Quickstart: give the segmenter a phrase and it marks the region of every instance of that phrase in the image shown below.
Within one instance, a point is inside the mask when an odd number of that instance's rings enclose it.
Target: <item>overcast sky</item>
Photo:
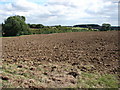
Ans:
[[[39,23],[45,25],[68,25],[85,24],[91,24],[89,23],[96,24],[109,23],[112,25],[118,25],[118,0],[0,0],[0,23],[4,22],[5,19],[10,16],[17,15],[22,15],[26,17],[26,22],[29,23],[35,23],[35,24]]]

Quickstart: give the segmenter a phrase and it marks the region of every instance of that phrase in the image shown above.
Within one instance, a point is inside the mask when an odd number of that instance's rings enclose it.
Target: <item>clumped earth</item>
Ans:
[[[118,74],[119,66],[118,61],[119,63],[119,57],[118,52],[119,54],[118,41],[118,31],[109,31],[105,32],[105,31],[101,32],[97,31],[98,32],[76,32],[68,33],[50,34],[30,35],[14,37],[6,37],[2,38],[3,50],[2,57],[2,73],[0,76],[2,80],[2,87],[4,88],[8,87],[17,88],[23,87],[21,88],[96,88],[94,87],[101,88],[117,88],[119,83],[118,81],[119,77]]]

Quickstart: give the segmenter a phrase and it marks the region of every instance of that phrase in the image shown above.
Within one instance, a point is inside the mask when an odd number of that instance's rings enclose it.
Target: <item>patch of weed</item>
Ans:
[[[81,77],[79,78],[77,87],[82,88],[118,88],[118,81],[115,75],[108,74],[104,75],[95,74],[91,73],[83,72],[81,73]]]

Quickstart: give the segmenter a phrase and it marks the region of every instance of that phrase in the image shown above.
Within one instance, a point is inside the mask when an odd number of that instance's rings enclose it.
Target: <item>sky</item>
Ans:
[[[118,25],[118,1],[120,0],[0,0],[0,23],[3,23],[5,19],[6,19],[10,16],[18,15],[27,17],[26,18],[26,23],[35,24],[40,24],[53,26],[51,25],[66,25],[71,26],[78,24],[97,24],[101,25],[104,23],[109,23],[114,26],[114,25]]]

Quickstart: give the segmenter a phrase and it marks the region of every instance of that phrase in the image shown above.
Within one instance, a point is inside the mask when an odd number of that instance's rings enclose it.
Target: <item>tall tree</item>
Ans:
[[[106,31],[111,30],[111,25],[107,23],[103,23],[102,26],[101,31]]]
[[[24,34],[29,34],[30,33],[29,28],[29,27],[25,22],[25,17],[24,16],[20,16],[16,15],[18,16],[11,16],[7,18],[4,22],[2,30],[3,30],[3,36],[14,36]]]

